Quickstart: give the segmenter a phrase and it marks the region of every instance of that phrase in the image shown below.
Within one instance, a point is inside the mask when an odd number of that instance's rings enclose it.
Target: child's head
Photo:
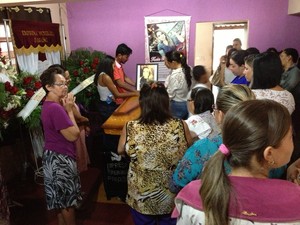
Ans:
[[[204,66],[200,65],[198,65],[194,67],[192,71],[193,77],[196,82],[205,84],[206,83],[207,83],[209,79],[208,74]]]
[[[189,109],[193,114],[199,114],[208,111],[212,112],[213,110],[214,98],[213,93],[209,89],[201,87],[196,88],[192,89],[191,95],[191,99],[189,100],[190,104]]]

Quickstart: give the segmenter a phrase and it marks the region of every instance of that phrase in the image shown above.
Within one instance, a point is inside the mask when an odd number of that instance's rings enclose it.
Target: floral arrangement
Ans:
[[[88,49],[77,49],[71,53],[66,62],[66,67],[70,74],[71,80],[69,90],[70,91],[78,85],[87,78],[95,74],[97,66],[101,60],[105,57],[105,53],[99,51]],[[83,90],[76,95],[76,101],[81,104],[86,108],[90,108],[91,104],[95,100],[99,98],[98,96],[97,89],[95,85],[91,84]]]
[[[2,132],[8,127],[11,120],[15,119],[18,112],[23,109],[23,108],[36,91],[42,86],[39,80],[38,76],[33,75],[25,72],[18,73],[14,67],[10,65],[9,61],[5,57],[1,55],[1,49],[0,52],[0,61],[1,59],[0,68],[1,75],[5,78],[1,80],[0,85],[0,139],[2,139]]]

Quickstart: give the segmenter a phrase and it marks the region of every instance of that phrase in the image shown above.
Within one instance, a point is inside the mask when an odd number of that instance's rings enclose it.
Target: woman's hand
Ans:
[[[75,96],[71,93],[68,93],[65,98],[62,99],[62,104],[66,111],[69,112],[73,110],[72,108],[73,108],[75,103],[76,97],[73,97]]]
[[[287,180],[288,180],[296,184],[300,185],[300,158],[297,160],[288,167],[287,172]]]

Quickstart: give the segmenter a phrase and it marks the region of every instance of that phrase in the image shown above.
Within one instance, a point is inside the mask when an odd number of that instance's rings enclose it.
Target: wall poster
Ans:
[[[170,73],[169,69],[165,66],[164,61],[165,53],[172,50],[182,51],[188,57],[189,38],[190,22],[191,16],[175,16],[163,17],[153,16],[151,17],[145,17],[145,63],[159,63],[158,80],[161,81],[165,81],[166,77]]]

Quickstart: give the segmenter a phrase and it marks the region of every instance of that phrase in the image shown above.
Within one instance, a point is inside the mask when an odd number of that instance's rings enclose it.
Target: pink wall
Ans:
[[[274,47],[279,50],[288,47],[295,47],[300,53],[300,16],[288,16],[288,0],[189,0],[185,1],[181,0],[153,0],[149,1],[141,0],[97,0],[93,1],[77,2],[68,3],[67,8],[71,50],[83,47],[90,47],[94,49],[103,51],[113,56],[115,55],[115,49],[118,44],[124,42],[133,49],[133,53],[125,67],[127,75],[135,79],[136,63],[143,63],[145,59],[144,38],[145,33],[144,28],[144,17],[149,15],[156,16],[180,16],[180,14],[171,11],[176,11],[186,15],[191,15],[191,20],[189,56],[190,65],[193,66],[194,58],[195,34],[195,26],[197,22],[244,20],[249,20],[249,30],[248,47],[256,47],[262,51],[266,50],[269,47]],[[162,11],[163,12],[153,15],[152,14]]]

